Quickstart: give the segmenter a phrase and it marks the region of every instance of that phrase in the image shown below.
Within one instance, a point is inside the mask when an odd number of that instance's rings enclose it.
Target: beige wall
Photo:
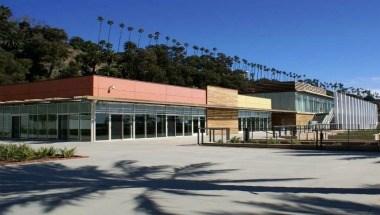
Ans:
[[[239,95],[238,96],[238,107],[241,108],[250,108],[257,109],[270,110],[271,108],[271,99],[261,98],[251,96]]]

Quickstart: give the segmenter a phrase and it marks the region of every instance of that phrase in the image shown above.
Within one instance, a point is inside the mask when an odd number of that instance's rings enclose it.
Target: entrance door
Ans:
[[[58,118],[58,139],[62,140],[66,140],[68,139],[69,125],[68,119],[68,115],[59,115]]]
[[[167,116],[167,122],[168,132],[168,136],[175,136],[176,134],[176,116]]]
[[[20,138],[20,116],[12,116],[12,138]]]
[[[111,115],[111,139],[122,139],[123,125],[122,115]]]

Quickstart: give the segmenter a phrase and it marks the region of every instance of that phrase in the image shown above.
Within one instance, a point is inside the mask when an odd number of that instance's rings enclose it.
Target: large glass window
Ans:
[[[184,119],[184,127],[185,135],[188,136],[192,135],[192,117],[190,116],[185,116]]]
[[[111,117],[111,139],[122,139],[122,128],[123,124],[122,123],[122,115],[118,115],[112,114]]]
[[[168,130],[168,136],[175,136],[176,122],[175,118],[177,117],[173,116],[167,116]]]
[[[29,127],[28,125],[29,129],[29,138],[36,138],[38,137],[37,122],[37,115],[29,115],[29,122],[28,120]]]
[[[156,137],[156,116],[154,115],[146,115],[146,125],[147,137],[149,138]]]
[[[124,139],[128,139],[132,138],[132,124],[133,126],[132,119],[132,115],[124,115],[123,118],[123,135],[124,135],[123,137]]]
[[[102,113],[97,113],[96,116],[96,140],[108,140],[109,136],[108,133],[109,129],[108,125],[109,121],[108,114]]]
[[[79,140],[79,115],[77,114],[72,114],[70,115],[69,116],[69,139],[72,140]]]
[[[28,116],[26,115],[22,115],[21,118],[21,124],[20,128],[21,132],[21,138],[28,138]]]
[[[53,114],[50,114],[46,117],[48,117],[47,122],[47,126],[48,138],[53,138],[53,139],[57,138],[57,115]]]
[[[193,119],[193,133],[198,133],[199,127],[199,117],[198,116],[194,116]]]
[[[91,139],[91,115],[89,114],[80,114],[80,140],[83,141],[90,141]]]
[[[176,136],[183,136],[183,116],[177,116],[175,117],[176,123]]]
[[[200,117],[200,127],[202,128],[206,128],[205,117]]]
[[[145,136],[145,115],[135,115],[135,138],[144,138]]]
[[[166,135],[166,116],[164,115],[157,115],[157,137],[165,137]]]

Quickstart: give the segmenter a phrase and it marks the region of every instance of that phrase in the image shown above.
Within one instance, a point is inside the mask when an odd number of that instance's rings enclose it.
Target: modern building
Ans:
[[[0,86],[0,138],[7,139],[34,139],[72,141],[99,141],[122,140],[141,138],[157,138],[173,136],[177,137],[194,135],[202,127],[218,127],[229,128],[232,134],[237,134],[242,127],[249,127],[256,130],[263,130],[271,126],[271,100],[257,97],[241,95],[235,90],[209,86],[205,89],[199,89],[106,77],[93,75],[82,77]]]
[[[298,82],[280,82],[264,81],[257,84],[252,95],[261,97],[271,99],[272,103],[272,124],[276,126],[298,125],[319,124],[335,124],[337,129],[372,129],[377,127],[378,121],[378,107],[373,103],[352,95],[341,93],[328,91],[322,88],[316,87],[309,84]]]
[[[342,129],[373,129],[377,127],[378,121],[378,106],[375,104],[352,95],[345,94],[336,92],[334,98],[335,105],[334,112],[334,122]]]
[[[324,89],[307,84],[298,82],[284,82],[262,81],[257,83],[254,89],[254,93],[249,95],[251,95],[271,99],[273,112],[272,115],[272,124],[275,126],[300,125],[306,125],[313,121],[319,121],[320,124],[326,116],[327,117],[334,107],[334,95]]]

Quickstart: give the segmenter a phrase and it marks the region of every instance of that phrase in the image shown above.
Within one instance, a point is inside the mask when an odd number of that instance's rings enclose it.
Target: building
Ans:
[[[276,126],[297,125],[320,124],[336,124],[335,128],[344,129],[372,129],[377,127],[378,121],[378,107],[373,103],[352,95],[341,93],[328,91],[322,88],[316,87],[309,84],[297,82],[280,82],[264,81],[257,84],[252,95],[261,97],[271,99],[272,103],[272,124]]]
[[[306,125],[314,121],[321,123],[330,113],[334,106],[334,95],[324,89],[307,84],[298,82],[284,82],[262,81],[257,83],[253,94],[249,94],[251,95],[271,99],[273,112],[272,113],[272,124],[275,126],[300,125]]]
[[[30,83],[0,86],[0,138],[7,139],[34,139],[72,141],[99,141],[122,140],[141,138],[155,138],[175,136],[177,137],[194,135],[200,127],[218,127],[229,128],[232,134],[237,134],[242,126],[248,126],[256,130],[263,130],[271,127],[271,100],[238,94],[237,90],[209,86],[205,89],[199,89],[98,76],[94,75],[67,79],[42,81]]]
[[[378,106],[372,102],[366,101],[362,99],[355,96],[336,92],[334,98],[335,105],[334,112],[334,122],[342,129],[373,129],[377,127],[378,121]]]

